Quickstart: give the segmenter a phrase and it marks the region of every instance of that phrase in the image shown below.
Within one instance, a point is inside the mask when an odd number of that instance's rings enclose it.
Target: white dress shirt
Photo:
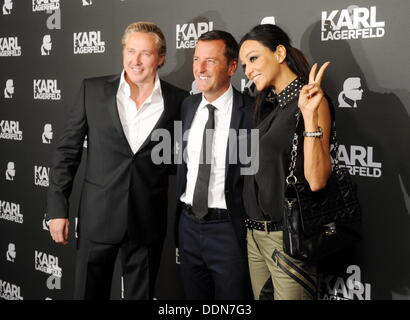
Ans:
[[[144,101],[138,110],[136,104],[131,98],[131,89],[124,76],[124,71],[122,71],[119,87],[116,96],[117,105],[120,121],[122,125],[124,133],[133,153],[135,154],[148,137],[152,131],[164,111],[164,103],[158,73],[156,76],[153,90],[150,96]]]
[[[231,85],[226,92],[211,104],[215,106],[215,129],[212,148],[212,157],[208,195],[208,207],[226,209],[225,192],[225,174],[226,158],[230,125],[231,119],[233,99],[233,90]],[[202,95],[202,100],[196,112],[188,135],[187,146],[187,181],[185,193],[180,198],[181,201],[192,205],[194,191],[198,173],[203,136],[203,132],[208,118],[209,112],[206,106],[209,102]]]

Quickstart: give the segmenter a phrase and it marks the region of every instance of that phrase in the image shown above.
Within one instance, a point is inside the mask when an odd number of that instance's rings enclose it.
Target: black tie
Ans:
[[[202,160],[199,164],[198,173],[194,191],[192,207],[193,212],[195,216],[199,218],[203,218],[208,212],[208,192],[210,176],[212,153],[212,144],[215,125],[214,115],[215,107],[210,104],[205,105],[207,106],[209,113],[208,120],[204,128],[202,144],[201,151]],[[208,139],[206,138],[208,131]]]

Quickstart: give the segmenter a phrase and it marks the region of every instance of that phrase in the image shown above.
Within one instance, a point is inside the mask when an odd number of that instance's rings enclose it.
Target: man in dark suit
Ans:
[[[177,167],[177,232],[182,278],[187,299],[244,299],[251,298],[250,284],[246,250],[246,229],[244,223],[244,210],[242,202],[243,178],[240,174],[240,167],[238,161],[238,130],[252,128],[252,107],[253,101],[249,96],[243,95],[232,87],[230,81],[237,68],[238,62],[238,44],[231,34],[223,31],[215,30],[202,34],[197,43],[193,59],[193,71],[197,87],[201,93],[193,95],[185,99],[181,108],[183,132],[189,131],[187,141],[183,141],[180,155],[185,154],[186,158]]]
[[[124,71],[119,75],[87,79],[83,81],[79,96],[70,114],[67,125],[57,146],[50,174],[50,183],[47,207],[47,218],[51,235],[55,242],[66,244],[68,237],[68,201],[74,178],[81,159],[84,137],[88,135],[87,163],[79,210],[77,257],[74,298],[79,299],[109,299],[115,257],[120,252],[124,284],[125,299],[151,299],[159,266],[163,242],[166,230],[168,176],[169,168],[164,164],[154,164],[151,157],[152,148],[160,142],[150,138],[155,129],[173,130],[173,121],[179,119],[180,103],[189,94],[159,79],[157,70],[165,63],[166,49],[164,34],[156,25],[148,22],[136,22],[127,27],[122,38]]]

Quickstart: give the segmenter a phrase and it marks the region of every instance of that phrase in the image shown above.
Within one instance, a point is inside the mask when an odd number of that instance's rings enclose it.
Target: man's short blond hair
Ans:
[[[136,32],[150,33],[155,36],[156,42],[158,49],[158,54],[161,56],[165,56],[167,51],[166,46],[166,40],[164,35],[162,31],[156,24],[150,22],[142,21],[138,21],[140,22],[135,22],[128,25],[125,30],[123,34],[121,42],[124,47],[126,42],[129,34]]]

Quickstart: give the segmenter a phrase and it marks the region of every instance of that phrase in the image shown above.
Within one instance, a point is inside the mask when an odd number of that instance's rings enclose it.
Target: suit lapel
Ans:
[[[198,94],[195,98],[193,102],[191,107],[187,110],[186,114],[183,120],[183,131],[182,129],[183,135],[184,135],[186,131],[190,129],[195,115],[200,103],[202,99],[202,94]],[[187,143],[186,139],[183,139],[183,146],[182,150],[183,150],[187,147]]]
[[[242,109],[243,105],[243,101],[242,97],[240,93],[234,89],[233,94],[233,100],[232,113],[231,118],[230,129],[233,129],[238,130],[239,128],[242,117],[243,112]]]
[[[242,96],[237,90],[233,89],[233,102],[231,119],[230,128],[235,130],[235,131],[237,137],[239,132],[238,132],[242,118],[243,114],[242,108],[243,106],[243,101]],[[234,159],[233,155],[230,155],[230,151],[232,152],[231,153],[237,152],[237,148],[231,148],[232,150],[230,150],[229,146],[229,137],[228,139],[227,149],[226,151],[225,174],[225,178],[227,178],[229,167],[229,160],[231,156],[233,160]],[[238,146],[238,143],[236,143],[236,146]],[[239,161],[239,159],[236,160]]]
[[[125,135],[120,119],[118,111],[117,102],[116,98],[120,80],[120,75],[116,75],[109,79],[107,81],[104,92],[106,96],[107,106],[114,126],[118,132],[122,139],[124,139],[130,153],[133,154],[132,150]]]
[[[110,112],[111,118],[113,122],[114,127],[115,127],[121,136],[125,137],[120,119],[119,117],[117,105],[116,96],[118,89],[120,78],[120,76],[117,76],[108,80],[107,79],[107,83],[105,87],[105,92],[107,104],[107,106]]]

